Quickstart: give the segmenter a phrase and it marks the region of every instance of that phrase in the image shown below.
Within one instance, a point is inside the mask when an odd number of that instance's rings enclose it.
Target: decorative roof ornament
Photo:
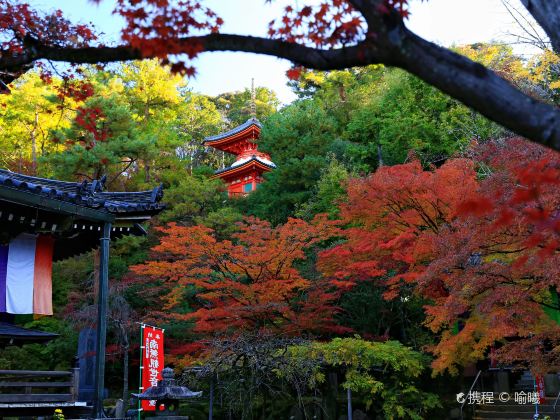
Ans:
[[[256,119],[256,94],[254,84],[254,78],[252,78],[251,85],[251,117],[252,119]]]
[[[163,190],[161,185],[151,190],[136,192],[111,192],[103,191],[106,181],[106,175],[99,180],[76,182],[71,182],[35,177],[0,169],[0,188],[24,191],[31,194],[58,200],[81,206],[98,209],[112,213],[133,213],[146,212],[153,215],[166,208],[160,202],[163,196]]]
[[[46,234],[55,237],[53,261],[58,261],[87,252],[99,246],[99,236],[104,223],[109,222],[113,223],[111,236],[114,240],[125,235],[144,236],[146,232],[142,224],[163,210],[165,206],[162,202],[163,190],[161,185],[150,190],[129,192],[105,190],[106,177],[91,181],[71,182],[25,175],[0,169],[0,236],[2,241],[7,242],[21,233]]]

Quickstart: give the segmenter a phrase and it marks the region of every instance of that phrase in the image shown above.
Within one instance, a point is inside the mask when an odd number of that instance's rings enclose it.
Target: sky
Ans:
[[[420,36],[444,46],[457,45],[494,40],[503,40],[509,32],[519,32],[501,0],[411,0],[411,16],[406,25]],[[238,91],[250,87],[251,77],[255,79],[256,86],[264,86],[274,90],[283,104],[291,102],[295,97],[286,85],[287,81],[286,72],[291,65],[288,61],[266,56],[244,53],[212,52],[201,54],[194,62],[197,72],[196,78],[189,80],[189,84],[194,91],[210,95],[216,95],[223,92]],[[280,16],[284,6],[295,1],[277,0],[267,5],[264,0],[205,0],[206,4],[218,13],[225,22],[220,32],[258,35],[262,36],[266,34],[268,22]],[[84,23],[93,22],[96,28],[104,33],[104,41],[117,40],[123,23],[119,16],[112,15],[114,0],[102,0],[98,6],[89,0],[28,0],[33,6],[46,10],[60,8],[72,21]],[[511,0],[512,5],[521,7],[519,0]]]

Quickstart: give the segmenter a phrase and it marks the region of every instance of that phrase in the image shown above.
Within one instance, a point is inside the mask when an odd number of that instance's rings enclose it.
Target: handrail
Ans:
[[[558,393],[553,406],[553,411],[555,419],[556,420],[558,420],[557,406],[560,398],[560,390],[559,393]]]
[[[467,394],[467,396],[471,393],[479,378],[482,372],[482,370],[479,370],[469,390]],[[463,410],[464,406],[467,401],[467,398],[465,398],[465,399],[461,405],[460,410],[460,416],[461,420],[463,420]]]
[[[52,397],[55,401],[77,402],[79,397],[79,368],[73,368],[69,371],[38,371],[16,370],[0,370],[0,403],[9,403],[17,401],[24,402],[50,402]],[[25,393],[4,393],[4,388],[16,389],[23,388]],[[34,390],[56,388],[58,393],[47,392],[37,393],[31,392]],[[68,388],[68,393],[60,393],[59,388]]]
[[[42,371],[20,370],[0,370],[0,375],[6,375],[27,376],[43,376],[54,377],[69,376],[73,373],[69,371]]]

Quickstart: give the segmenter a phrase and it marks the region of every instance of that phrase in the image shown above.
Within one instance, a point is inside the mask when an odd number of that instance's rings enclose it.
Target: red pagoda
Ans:
[[[222,179],[228,186],[228,193],[229,197],[244,196],[255,190],[259,184],[263,181],[262,174],[277,167],[270,159],[269,155],[258,151],[257,141],[259,137],[261,129],[261,124],[256,118],[252,117],[243,124],[227,132],[214,136],[205,138],[204,146],[209,146],[230,154],[236,155],[236,161],[230,166],[216,171],[213,177]]]

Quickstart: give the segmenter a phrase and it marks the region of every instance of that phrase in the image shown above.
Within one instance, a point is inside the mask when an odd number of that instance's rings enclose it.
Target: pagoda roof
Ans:
[[[255,118],[250,118],[244,123],[228,131],[214,136],[210,136],[205,138],[203,144],[213,145],[210,143],[216,143],[234,136],[253,126],[257,127],[259,130],[262,128],[262,124]]]
[[[60,336],[58,334],[34,330],[23,328],[7,322],[0,321],[0,347],[3,347],[7,345],[20,345],[28,343],[44,343],[52,340]]]
[[[214,172],[214,177],[222,177],[227,174],[231,172],[232,173],[244,170],[253,166],[260,166],[265,171],[269,171],[276,168],[276,164],[269,160],[256,155],[253,155],[247,158],[239,160],[235,162],[230,166],[222,169],[220,169]]]
[[[105,176],[99,180],[77,182],[71,182],[42,178],[20,174],[0,169],[0,199],[21,203],[16,197],[18,192],[25,193],[30,198],[34,196],[45,204],[48,200],[53,204],[58,204],[58,210],[65,208],[64,204],[70,204],[85,209],[90,209],[110,214],[138,214],[153,215],[164,209],[164,205],[160,203],[163,193],[161,185],[152,190],[139,192],[104,192]],[[8,198],[12,196],[12,201]]]

